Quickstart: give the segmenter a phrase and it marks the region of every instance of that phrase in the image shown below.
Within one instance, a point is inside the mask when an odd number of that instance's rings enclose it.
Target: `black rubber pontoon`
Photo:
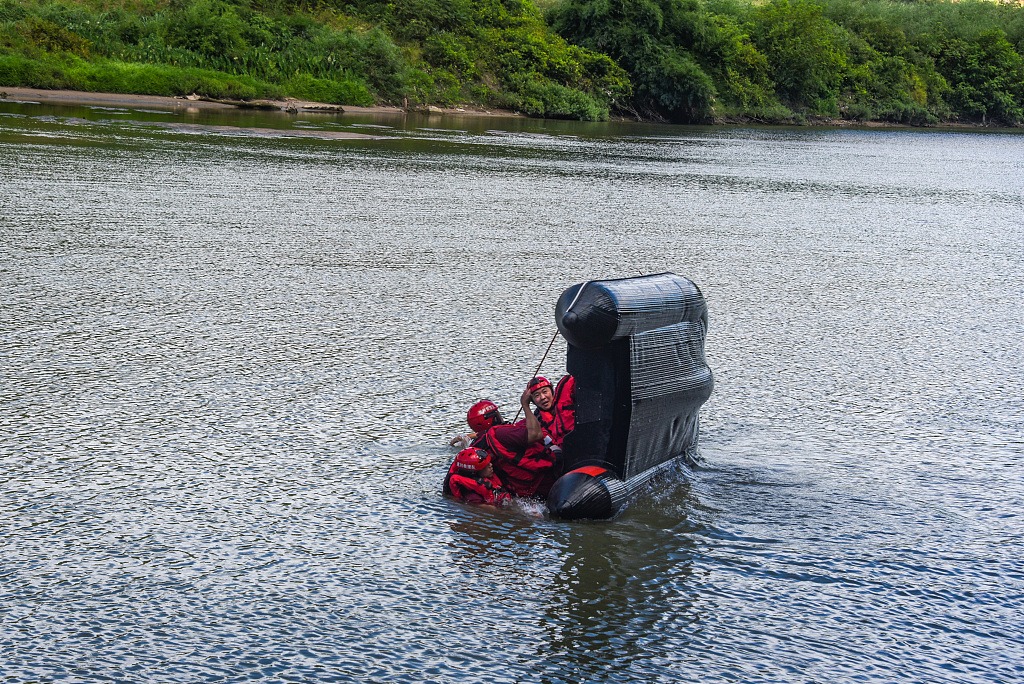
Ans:
[[[636,491],[677,458],[693,459],[698,438],[698,412],[713,390],[713,378],[703,353],[708,324],[706,299],[691,280],[669,273],[634,278],[588,282],[565,289],[556,306],[556,324],[568,343],[567,370],[575,379],[575,427],[563,442],[564,475],[556,481],[547,498],[551,514],[566,519],[611,518]]]

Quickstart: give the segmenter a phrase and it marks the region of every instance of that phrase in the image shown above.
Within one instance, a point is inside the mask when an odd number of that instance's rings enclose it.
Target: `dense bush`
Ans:
[[[824,5],[826,15],[849,31],[860,48],[846,84],[851,87],[847,99],[850,105],[865,108],[870,118],[915,123],[955,120],[1021,125],[1022,117],[1024,74],[1020,69],[1024,48],[1024,8],[993,2],[949,2],[941,1],[900,3],[852,0],[830,0]]]
[[[193,91],[197,73],[221,74],[217,79],[203,78],[201,91],[272,93],[344,104],[472,102],[510,106],[538,115],[588,119],[607,118],[610,105],[630,92],[626,73],[609,58],[566,43],[547,27],[535,5],[527,0],[411,0],[400,3],[362,1],[332,3],[328,0],[307,3],[279,0],[0,0],[0,57],[5,58],[4,82],[11,85],[54,84],[70,88],[97,89],[101,81],[132,89],[122,64],[146,66],[134,80],[139,93],[150,87],[181,94]],[[72,55],[93,65],[93,73],[67,59]]]
[[[887,0],[769,0],[755,3],[748,0],[559,0],[547,10],[550,23],[566,39],[609,55],[626,69],[634,84],[634,96],[620,108],[639,114],[689,122],[738,117],[770,121],[801,121],[808,117],[834,117],[922,124],[954,119],[1018,125],[1024,121],[1024,73],[1020,70],[1024,44],[1024,7],[991,2],[930,0],[891,2]]]
[[[220,0],[179,0],[145,5],[139,8],[95,6],[53,0],[36,4],[0,0],[0,56],[8,57],[5,84],[155,94],[187,94],[193,92],[214,97],[280,97],[285,95],[346,104],[373,104],[376,95],[382,99],[399,97],[409,65],[398,48],[380,29],[337,29],[303,15],[270,16]],[[77,56],[88,63],[73,62],[68,57]]]
[[[686,7],[680,2],[658,0],[569,0],[554,7],[548,15],[553,27],[569,40],[608,54],[618,61],[629,73],[633,81],[635,95],[632,102],[633,110],[644,116],[662,117],[672,120],[699,120],[708,118],[712,112],[717,92],[712,82],[693,57],[692,41],[694,18],[683,15],[691,14],[694,6]]]
[[[609,108],[630,94],[629,80],[624,71],[605,55],[568,44],[549,29],[535,4],[529,0],[407,0],[400,3],[375,0],[354,0],[344,4],[344,10],[367,22],[379,25],[403,44],[415,46],[427,76],[426,85],[433,88],[425,93],[416,93],[417,97],[444,101],[472,99],[497,106],[508,106],[531,114],[551,117],[588,119],[607,118]]]

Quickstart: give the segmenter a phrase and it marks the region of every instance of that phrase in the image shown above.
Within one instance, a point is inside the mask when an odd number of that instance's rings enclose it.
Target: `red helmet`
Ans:
[[[503,421],[497,406],[492,402],[488,400],[483,400],[474,404],[467,413],[467,423],[473,431],[479,434],[484,432],[494,425],[501,424]]]
[[[491,457],[489,453],[482,449],[468,448],[459,452],[455,460],[456,465],[458,470],[467,474],[474,474],[479,473],[491,464]]]
[[[528,384],[527,389],[531,394],[545,387],[552,388],[551,382],[542,376],[538,376],[531,379]]]

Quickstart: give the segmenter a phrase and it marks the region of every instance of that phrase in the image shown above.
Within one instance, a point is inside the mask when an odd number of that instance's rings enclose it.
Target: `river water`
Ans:
[[[1024,372],[1024,135],[1002,132],[692,128],[478,119],[143,111],[0,102],[0,680],[6,682],[724,682],[1018,682],[1024,680]],[[707,355],[717,386],[702,414],[701,466],[671,472],[610,522],[558,523],[532,503],[501,511],[468,508],[442,498],[438,491],[468,404],[492,397],[509,411],[552,336],[555,298],[577,281],[671,270],[696,281],[710,304]],[[565,345],[558,342],[543,368],[550,377],[564,372]]]

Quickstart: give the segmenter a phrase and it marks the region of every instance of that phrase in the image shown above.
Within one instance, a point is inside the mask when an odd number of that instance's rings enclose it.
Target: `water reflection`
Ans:
[[[606,681],[624,678],[649,680],[664,677],[676,670],[673,662],[664,658],[659,636],[671,632],[676,648],[686,649],[689,634],[700,629],[701,620],[699,587],[690,582],[698,546],[689,535],[692,523],[678,517],[687,510],[688,488],[683,481],[662,478],[652,485],[650,494],[634,504],[634,511],[612,524],[587,522],[568,525],[559,536],[560,564],[546,593],[547,600],[540,626],[547,638],[535,656],[546,663],[540,682]],[[664,498],[668,511],[655,501]]]

